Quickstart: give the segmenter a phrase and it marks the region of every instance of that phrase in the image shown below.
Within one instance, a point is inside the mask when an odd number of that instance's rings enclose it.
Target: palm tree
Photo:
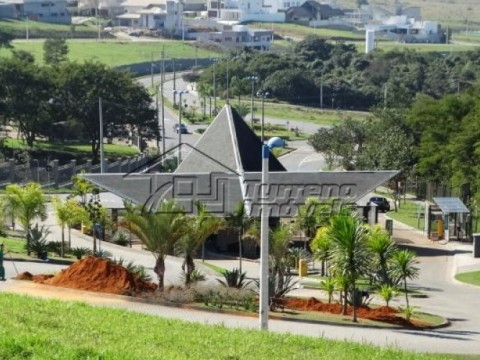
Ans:
[[[191,281],[191,275],[195,269],[195,265],[193,257],[199,246],[203,244],[209,236],[216,233],[225,226],[223,219],[212,216],[207,210],[205,205],[199,202],[196,202],[197,212],[197,216],[188,218],[186,218],[185,224],[184,235],[179,240],[176,245],[177,250],[184,256],[184,260],[182,267],[185,273],[185,285],[190,285]]]
[[[370,234],[368,242],[368,246],[370,250],[375,257],[375,261],[377,276],[381,284],[385,284],[392,285],[392,283],[389,272],[389,266],[390,260],[394,254],[397,250],[396,244],[392,240],[388,232],[381,228],[377,226],[372,228]]]
[[[18,198],[12,191],[6,191],[4,195],[2,196],[0,206],[2,215],[6,216],[10,216],[11,220],[12,231],[13,230],[15,230],[15,220],[16,220],[19,207]]]
[[[163,201],[160,205],[156,213],[146,211],[144,207],[134,207],[130,204],[125,205],[127,211],[124,222],[121,225],[129,230],[139,238],[148,251],[152,252],[155,259],[154,271],[157,275],[159,284],[158,288],[161,292],[164,287],[164,277],[166,268],[165,261],[167,254],[171,253],[174,245],[185,234],[185,228],[184,224],[185,220],[183,209],[177,205],[174,201]]]
[[[234,229],[238,233],[239,255],[239,270],[241,274],[242,272],[243,245],[242,240],[245,235],[245,230],[248,228],[252,221],[248,216],[246,212],[245,206],[243,201],[240,201],[236,206],[234,212],[227,215],[226,220],[228,225]]]
[[[326,263],[329,259],[331,247],[332,242],[329,236],[329,231],[328,227],[323,227],[318,229],[315,236],[310,245],[310,247],[315,258],[321,261],[321,275],[324,276],[326,272]]]
[[[332,217],[330,222],[329,235],[332,241],[332,248],[330,258],[330,263],[334,273],[338,276],[344,277],[353,295],[352,308],[353,306],[353,321],[357,322],[356,309],[356,303],[355,299],[357,290],[356,285],[358,278],[367,273],[369,268],[370,258],[367,245],[367,238],[368,234],[359,217],[354,213],[341,213]],[[344,305],[344,313],[346,313],[346,308]]]
[[[418,263],[416,258],[416,254],[412,251],[406,249],[397,251],[393,254],[392,261],[392,267],[391,272],[393,276],[399,278],[397,279],[403,280],[406,303],[407,308],[409,308],[409,304],[407,288],[407,279],[413,280],[419,276],[419,268],[415,267]]]
[[[305,231],[306,238],[305,244],[311,240],[315,233],[315,229],[319,226],[328,224],[328,221],[332,214],[333,207],[333,203],[322,203],[316,198],[310,197],[312,198],[307,198],[304,205],[300,207],[297,215],[295,221],[295,227],[299,230]]]
[[[29,183],[24,187],[14,184],[8,185],[6,188],[6,192],[7,198],[14,198],[10,200],[10,204],[15,206],[16,210],[12,211],[26,232],[27,250],[28,256],[31,253],[30,248],[29,235],[32,223],[35,218],[39,218],[42,220],[46,220],[46,199],[40,185],[36,183]]]
[[[69,247],[70,249],[71,245],[71,227],[76,223],[86,220],[88,216],[84,207],[79,204],[78,201],[72,198],[62,201],[59,197],[53,198],[53,203],[56,213],[57,221],[61,228],[61,257],[65,256],[64,255],[65,249],[65,232],[64,234],[65,227],[68,227]]]
[[[287,272],[289,260],[289,247],[291,243],[291,239],[292,235],[290,226],[285,224],[281,224],[270,233],[269,246],[270,261],[271,267],[270,269],[271,277],[277,279],[278,288],[283,288],[284,278]]]

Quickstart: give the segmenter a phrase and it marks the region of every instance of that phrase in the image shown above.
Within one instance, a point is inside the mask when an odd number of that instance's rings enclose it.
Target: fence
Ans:
[[[74,175],[81,172],[92,173],[100,173],[100,164],[93,165],[90,159],[85,164],[77,165],[77,160],[71,160],[69,164],[59,165],[59,160],[54,160],[44,167],[40,167],[37,160],[30,161],[30,164],[20,165],[16,164],[16,161],[12,159],[4,165],[0,167],[0,189],[11,183],[21,184],[25,184],[29,182],[36,182],[42,185],[42,187],[56,187],[54,188],[69,186]],[[136,172],[148,163],[149,157],[144,154],[111,162],[105,159],[105,168],[107,173],[127,173],[135,170]]]

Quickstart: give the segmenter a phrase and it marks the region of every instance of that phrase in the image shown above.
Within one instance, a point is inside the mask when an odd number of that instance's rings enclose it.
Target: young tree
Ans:
[[[54,197],[53,202],[54,208],[56,212],[57,221],[61,228],[61,257],[64,257],[65,247],[65,227],[69,228],[68,229],[68,247],[71,248],[71,228],[75,223],[84,222],[88,220],[88,215],[85,207],[80,205],[80,204],[77,200],[72,198],[63,201],[58,197]]]
[[[56,65],[67,60],[69,50],[65,38],[49,38],[45,40],[43,45],[44,57],[44,62],[49,65]]]
[[[243,200],[237,204],[233,213],[227,215],[226,220],[226,225],[234,229],[238,233],[239,255],[239,272],[242,273],[243,244],[243,239],[246,231],[252,222],[252,220],[247,214]]]
[[[328,227],[322,227],[317,230],[316,235],[310,244],[310,248],[315,258],[321,261],[321,276],[324,276],[326,273],[326,264],[330,256],[331,246],[332,248],[332,242],[329,236],[329,231]]]
[[[411,280],[417,278],[419,274],[419,268],[415,266],[418,264],[415,253],[412,251],[404,249],[406,250],[400,250],[394,253],[392,260],[392,275],[403,281],[405,295],[406,305],[409,309],[409,304],[407,284],[407,279]]]
[[[270,233],[269,244],[270,254],[270,277],[275,280],[274,282],[280,290],[283,288],[285,276],[287,275],[287,271],[289,267],[289,250],[292,234],[290,225],[281,224]]]
[[[352,321],[357,322],[356,306],[357,280],[368,272],[370,261],[370,255],[368,251],[367,242],[368,233],[362,222],[356,214],[341,213],[333,216],[330,222],[329,233],[332,240],[332,246],[330,262],[333,273],[346,279],[353,298],[352,304],[353,312]]]
[[[176,249],[184,256],[184,261],[182,265],[182,268],[185,273],[185,285],[190,285],[191,281],[191,276],[195,269],[195,265],[193,257],[199,246],[203,244],[209,236],[218,232],[224,225],[223,219],[211,215],[204,204],[198,202],[196,203],[197,211],[197,215],[193,217],[189,217],[185,218],[184,229],[184,235],[179,240],[176,245]]]
[[[376,274],[377,279],[381,284],[392,285],[390,274],[390,263],[393,256],[397,249],[396,245],[386,230],[385,230],[378,226],[371,228],[368,244],[369,249],[375,258],[373,268],[377,269]]]
[[[7,185],[5,192],[10,198],[10,196],[14,198],[13,204],[17,205],[17,210],[14,212],[18,220],[26,232],[27,248],[28,255],[30,255],[30,238],[29,234],[33,220],[37,218],[44,220],[46,219],[46,199],[40,185],[36,183],[29,183],[24,187],[14,184]]]
[[[177,242],[185,233],[185,219],[183,209],[177,205],[172,201],[163,201],[159,207],[156,213],[149,212],[141,207],[134,207],[130,204],[126,204],[127,213],[125,217],[125,221],[122,225],[139,238],[148,251],[152,253],[156,260],[154,270],[157,275],[159,283],[157,288],[161,291],[164,289],[165,261],[166,256],[170,253]]]

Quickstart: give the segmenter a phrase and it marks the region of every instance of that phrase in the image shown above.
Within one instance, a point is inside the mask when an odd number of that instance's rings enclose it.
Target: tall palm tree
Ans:
[[[173,201],[163,201],[160,205],[156,213],[149,212],[142,207],[134,207],[130,204],[126,204],[126,208],[127,212],[124,221],[121,225],[129,230],[139,238],[148,251],[152,253],[155,258],[154,272],[158,275],[158,288],[161,292],[164,288],[164,277],[166,268],[165,263],[166,256],[172,251],[174,244],[185,234],[185,228],[184,224],[185,220],[183,208],[179,206]]]
[[[353,309],[353,321],[357,322],[356,306],[355,302],[357,286],[356,285],[358,278],[367,273],[369,269],[370,257],[367,245],[367,238],[368,234],[366,229],[359,218],[355,213],[341,213],[331,218],[329,232],[332,242],[332,248],[330,258],[330,263],[334,273],[338,276],[344,277],[348,283],[348,287],[351,291],[353,295],[352,307]],[[344,314],[347,308],[344,305]]]
[[[393,276],[398,278],[402,280],[404,284],[404,289],[407,308],[409,307],[409,304],[407,288],[407,279],[413,280],[419,276],[419,268],[415,266],[418,264],[418,260],[416,259],[416,255],[413,251],[405,249],[397,251],[393,254],[392,261],[392,268],[391,272]]]
[[[321,275],[324,276],[326,272],[326,264],[329,258],[332,242],[329,236],[329,231],[328,227],[323,227],[318,229],[315,236],[310,245],[310,247],[315,258],[321,261]]]
[[[247,215],[244,203],[243,201],[239,201],[236,206],[234,212],[227,215],[226,220],[227,224],[234,229],[238,234],[239,256],[239,272],[242,273],[243,244],[242,240],[245,236],[245,232],[248,228],[252,222],[252,219]]]
[[[182,267],[185,273],[185,285],[189,285],[191,282],[191,275],[195,269],[195,265],[193,257],[199,246],[203,244],[209,236],[216,233],[225,226],[222,218],[212,216],[207,210],[205,205],[199,202],[196,202],[197,212],[197,216],[186,218],[184,231],[184,235],[179,240],[176,245],[177,250],[184,256],[184,260]]]
[[[27,250],[28,255],[30,255],[30,237],[29,235],[32,223],[34,219],[39,218],[42,220],[46,220],[46,199],[40,185],[36,183],[29,183],[24,187],[14,184],[8,185],[6,188],[6,193],[7,197],[12,197],[14,200],[9,203],[13,204],[17,207],[14,212],[16,217],[26,232]]]
[[[270,269],[271,277],[277,280],[278,288],[282,288],[283,286],[284,278],[287,273],[289,262],[289,249],[292,237],[291,227],[285,224],[281,224],[270,233],[269,246],[270,262],[271,266]]]
[[[397,250],[397,246],[391,238],[387,231],[379,227],[373,227],[370,232],[370,235],[368,241],[368,246],[370,250],[375,257],[375,262],[374,264],[376,268],[375,271],[381,284],[393,285],[390,277],[389,264],[392,257]]]

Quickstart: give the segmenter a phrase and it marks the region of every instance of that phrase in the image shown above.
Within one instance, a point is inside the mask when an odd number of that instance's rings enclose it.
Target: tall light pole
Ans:
[[[162,102],[161,105],[161,114],[162,112],[161,118],[162,140],[162,155],[163,153],[162,160],[164,163],[165,159],[165,154],[166,150],[165,139],[165,120],[164,93],[163,95],[164,87],[165,73],[164,52],[164,48],[162,48],[162,53],[161,76],[160,93]]]
[[[182,96],[183,94],[187,94],[189,92],[186,90],[179,90],[181,91],[174,90],[174,94],[178,94],[179,96],[179,113],[178,118],[179,118],[177,131],[178,133],[178,159],[177,168],[179,164],[180,166],[181,160],[181,149],[182,139],[181,141],[182,135]]]
[[[323,70],[321,74],[320,91],[320,108],[323,109]]]
[[[262,117],[261,130],[262,152],[262,167],[261,190],[261,215],[260,248],[260,275],[259,273],[260,285],[259,324],[261,330],[268,330],[269,295],[269,270],[268,266],[269,248],[268,236],[269,218],[269,209],[267,196],[268,190],[268,177],[269,155],[269,148],[264,142],[264,99],[269,93],[262,93]]]
[[[254,92],[255,82],[258,81],[258,77],[253,75],[252,75],[247,78],[251,81],[251,125],[252,131],[254,128]]]
[[[102,99],[103,98],[99,97],[99,132],[100,152],[100,173],[104,173],[105,169],[104,168],[104,157],[103,136],[103,116]]]
[[[173,100],[173,104],[175,107],[176,101],[176,77],[175,62],[175,58],[172,58],[172,62],[173,78],[173,95],[174,93]]]
[[[213,61],[213,88],[214,106],[214,111],[216,111],[216,64],[218,60],[218,59],[215,58],[211,61]]]
[[[261,121],[261,141],[263,145],[265,139],[264,136],[264,99],[269,96],[269,93],[267,92],[261,94],[262,100],[262,104]]]

